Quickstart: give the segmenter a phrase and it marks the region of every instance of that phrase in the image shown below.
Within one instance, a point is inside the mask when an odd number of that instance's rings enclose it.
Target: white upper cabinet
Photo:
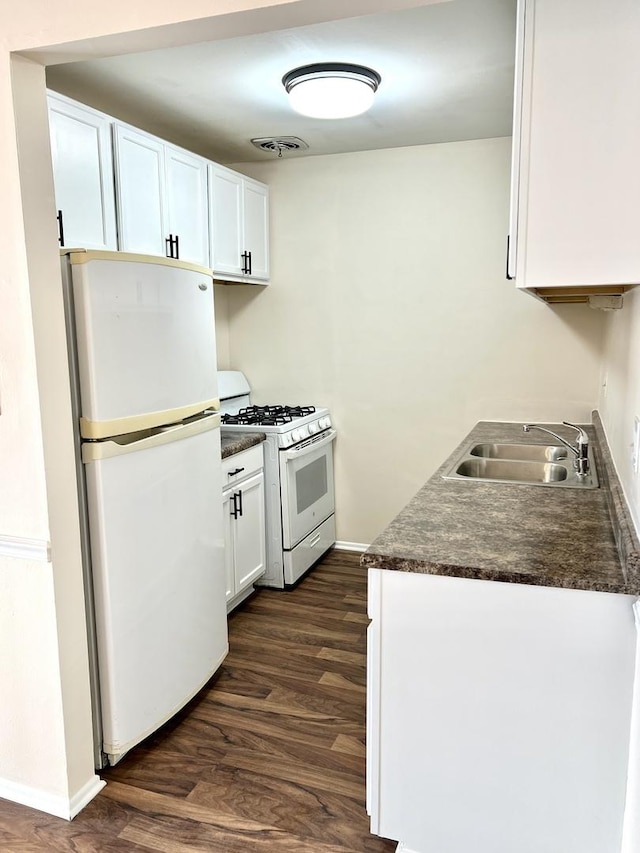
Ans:
[[[121,250],[125,251],[174,257],[204,266],[209,266],[207,215],[206,160],[170,145],[150,135],[124,125],[116,124],[114,136],[116,156],[116,177]]]
[[[215,164],[209,164],[209,181],[211,266],[215,274],[238,277],[243,276],[243,177],[237,173]]]
[[[249,254],[249,277],[261,280],[268,280],[269,276],[269,191],[267,186],[254,180],[244,179],[243,195],[244,205],[244,233],[245,247]]]
[[[269,281],[269,188],[265,185],[203,158],[54,93],[48,93],[48,101],[53,169],[61,244],[69,247],[113,250],[178,258],[213,270],[218,279],[265,283]]]
[[[156,255],[167,255],[165,240],[168,236],[166,212],[164,169],[164,147],[161,141],[126,126],[116,125],[114,131],[118,212],[120,231],[120,250],[127,252]]]
[[[224,167],[211,163],[209,167],[209,213],[211,252],[211,266],[216,277],[233,281],[255,281],[266,282],[269,278],[269,191],[267,186]]]
[[[178,250],[180,258],[209,267],[209,258],[208,213],[207,206],[207,163],[202,158],[180,149],[170,146],[165,146],[165,158],[169,233],[178,241]]]
[[[58,215],[60,244],[70,247],[115,250],[117,246],[116,215],[113,182],[113,170],[110,131],[111,122],[108,117],[60,96],[48,93],[48,106],[51,147],[56,203]]]
[[[514,150],[509,272],[520,288],[528,288],[545,298],[556,288],[572,288],[575,296],[581,287],[584,293],[621,292],[640,281],[640,243],[637,224],[637,206],[640,195],[640,64],[637,57],[640,38],[640,3],[636,0],[520,0],[514,124]]]

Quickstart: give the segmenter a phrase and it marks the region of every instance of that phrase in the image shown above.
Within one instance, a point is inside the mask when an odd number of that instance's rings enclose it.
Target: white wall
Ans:
[[[478,419],[588,421],[597,400],[603,315],[583,306],[549,307],[516,289],[504,276],[511,144],[507,138],[339,155],[311,157],[236,166],[271,185],[272,225],[272,284],[266,288],[243,286],[229,290],[230,366],[246,371],[258,400],[324,404],[331,408],[337,426],[336,471],[338,539],[369,543],[398,512]]]
[[[608,314],[605,341],[605,355],[601,377],[602,381],[599,407],[618,473],[630,507],[636,528],[640,536],[640,476],[633,471],[632,456],[634,421],[636,417],[640,418],[640,288],[624,296],[623,309]]]
[[[83,592],[66,349],[60,287],[50,287],[59,274],[55,230],[47,215],[47,204],[53,204],[47,136],[48,131],[43,68],[17,56],[11,62],[17,148],[22,206],[23,248],[30,279],[34,286],[30,294],[31,317],[20,329],[30,357],[14,363],[4,376],[9,394],[2,424],[5,429],[22,424],[27,441],[16,441],[13,463],[21,514],[5,513],[0,531],[0,553],[10,551],[11,535],[21,543],[14,551],[27,558],[32,551],[40,560],[13,560],[2,575],[5,595],[1,598],[3,636],[20,653],[2,656],[3,682],[12,685],[14,702],[0,702],[1,762],[0,795],[30,782],[50,810],[68,817],[71,800],[84,789],[98,790],[99,781],[93,772],[91,726]],[[22,420],[29,410],[21,410],[11,392],[18,377],[21,393],[39,394],[38,417]],[[50,255],[39,251],[40,228],[47,234],[54,250]],[[23,753],[39,759],[34,773],[24,774]],[[51,713],[46,726],[39,717],[44,692]],[[2,490],[3,499],[11,504],[10,480]],[[28,456],[30,465],[22,469],[21,452]],[[48,477],[55,489],[44,489]],[[4,453],[11,454],[12,445],[3,446]],[[15,596],[16,589],[21,589],[28,596]],[[33,88],[41,92],[41,97],[32,97]],[[46,494],[46,507],[39,503]],[[47,554],[51,539],[51,561]],[[73,742],[78,750],[66,748]]]
[[[230,364],[229,318],[229,286],[225,285],[217,284],[214,287],[214,301],[215,319],[217,362],[218,369],[223,370],[229,368]]]

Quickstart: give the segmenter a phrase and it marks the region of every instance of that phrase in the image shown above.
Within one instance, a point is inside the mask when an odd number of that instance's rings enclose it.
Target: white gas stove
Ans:
[[[279,588],[295,583],[335,542],[333,459],[333,443],[336,436],[328,409],[314,406],[292,406],[280,405],[256,406],[251,404],[250,388],[244,374],[238,371],[218,371],[218,390],[221,403],[222,433],[264,432],[267,437],[264,447],[265,465],[265,490],[267,557],[267,571],[259,583]]]

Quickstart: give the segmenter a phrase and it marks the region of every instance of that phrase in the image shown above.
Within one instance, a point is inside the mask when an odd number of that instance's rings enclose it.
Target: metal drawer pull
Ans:
[[[239,504],[239,514],[242,518],[243,514],[243,494],[241,489],[237,494],[238,494]]]
[[[244,471],[246,469],[243,467],[239,468],[235,468],[237,469],[227,473],[229,477],[234,476]]]
[[[318,544],[321,538],[321,534],[317,534],[315,538],[309,543],[309,547],[311,548]]]
[[[238,517],[237,494],[238,493],[234,493],[231,499],[233,503],[233,508],[230,513],[230,514],[232,518],[237,519]]]

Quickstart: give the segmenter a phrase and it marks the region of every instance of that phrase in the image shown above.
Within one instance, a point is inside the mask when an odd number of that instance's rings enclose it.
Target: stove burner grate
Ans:
[[[279,405],[263,406],[254,405],[240,409],[237,415],[223,414],[221,420],[225,425],[236,425],[277,426],[289,423],[297,418],[306,416],[315,413],[315,406],[283,406]]]

